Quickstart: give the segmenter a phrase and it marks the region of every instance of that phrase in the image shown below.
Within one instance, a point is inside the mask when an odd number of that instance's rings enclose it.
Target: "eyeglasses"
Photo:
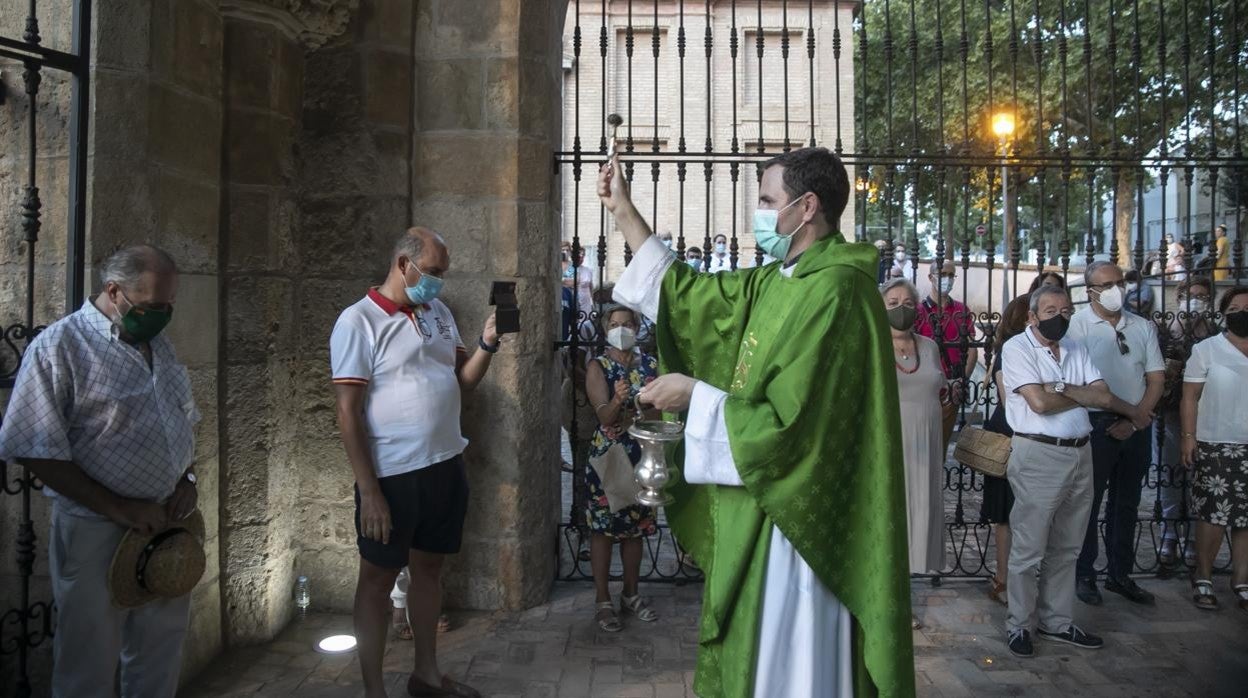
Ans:
[[[1130,349],[1126,342],[1126,338],[1122,331],[1115,330],[1117,344],[1121,355],[1126,355],[1130,353]]]

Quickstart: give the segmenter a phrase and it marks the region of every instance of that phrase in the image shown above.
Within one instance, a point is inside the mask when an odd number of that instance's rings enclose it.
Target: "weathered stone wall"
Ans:
[[[451,246],[453,268],[445,291],[466,342],[473,342],[486,315],[490,280],[516,279],[524,331],[510,338],[494,361],[490,376],[465,403],[464,430],[472,443],[466,456],[473,495],[462,553],[451,562],[445,580],[447,604],[483,608],[521,608],[543,601],[555,572],[558,473],[555,374],[552,345],[556,335],[558,204],[551,154],[558,147],[560,118],[559,39],[566,6],[565,0],[484,0],[472,3],[432,0],[417,4],[415,149],[413,187],[413,218],[442,232]]]
[[[192,613],[196,619],[185,650],[187,673],[196,671],[221,649],[217,508],[217,253],[221,75],[210,67],[221,62],[220,24],[213,1],[193,0],[173,4],[171,0],[151,0],[112,5],[96,14],[93,31],[91,122],[86,166],[89,180],[88,196],[87,283],[92,291],[98,283],[92,270],[118,246],[140,242],[159,244],[173,255],[182,269],[177,315],[168,333],[188,367],[203,420],[196,431],[200,500],[209,535],[207,572],[194,592]],[[40,98],[39,184],[43,201],[43,229],[37,249],[36,322],[43,325],[64,315],[64,287],[67,234],[69,80],[46,70]],[[24,122],[12,120],[25,112],[24,94],[8,91],[8,101],[0,110],[0,137],[6,145],[0,153],[0,194],[6,201],[25,184]],[[0,218],[0,307],[6,324],[20,317],[18,299],[25,296],[25,274],[10,266],[24,259],[25,247],[16,215],[7,214]],[[70,2],[39,3],[43,45],[69,51],[71,24]],[[46,577],[47,506],[42,497],[35,497],[35,527],[39,539],[34,598],[50,598]],[[18,508],[8,506],[0,537],[4,559],[12,559],[11,541]],[[6,565],[2,584],[6,609],[15,605],[16,580]],[[37,685],[46,687],[46,658],[51,643],[45,643],[36,656]],[[9,36],[22,34],[14,24],[25,19],[5,14],[0,31]],[[19,87],[12,66],[4,66],[5,88]]]
[[[298,138],[298,277],[296,302],[297,342],[293,411],[299,420],[292,466],[298,477],[298,501],[293,514],[300,533],[295,541],[298,573],[309,576],[313,606],[342,611],[351,609],[358,567],[353,518],[352,475],[339,437],[329,367],[328,339],[339,313],[384,279],[394,238],[409,226],[412,78],[412,3],[398,0],[363,2],[346,36],[309,54],[303,102],[303,123]]]
[[[272,0],[139,0],[97,4],[93,25],[92,114],[88,161],[88,263],[93,267],[120,245],[148,241],[170,250],[183,270],[177,317],[168,331],[191,374],[203,420],[196,433],[201,506],[208,527],[208,572],[195,590],[185,676],[191,676],[224,646],[270,639],[291,618],[294,576],[311,576],[313,606],[337,611],[350,608],[356,572],[350,472],[338,437],[328,370],[328,336],[338,312],[384,278],[393,238],[413,222],[435,228],[445,236],[453,254],[446,295],[467,342],[473,343],[486,314],[490,281],[518,281],[524,331],[508,340],[486,381],[464,401],[473,497],[464,550],[447,571],[447,605],[489,608],[529,606],[544,600],[555,572],[558,477],[554,341],[557,291],[554,278],[559,198],[551,157],[559,142],[559,37],[567,0],[424,0],[347,0],[311,5]],[[41,92],[39,182],[45,203],[37,263],[36,322],[46,324],[64,313],[69,82],[46,74]],[[6,99],[0,111],[0,260],[0,324],[9,325],[23,315],[25,248],[16,214],[25,172],[20,70],[0,64]],[[40,3],[46,45],[69,49],[69,0]],[[46,503],[35,497],[36,529],[41,538],[34,596],[46,599]],[[16,499],[6,499],[0,522],[0,556],[12,560]],[[4,566],[0,586],[6,609],[15,603],[16,577]],[[4,14],[0,33],[20,35],[25,18]],[[47,643],[36,663],[46,687]]]
[[[293,287],[298,269],[294,248],[293,145],[297,133],[304,63],[302,47],[292,33],[265,19],[227,12],[224,20],[225,134],[223,181],[226,188],[226,218],[219,245],[224,266],[223,299],[225,370],[219,386],[225,397],[222,437],[224,503],[222,509],[224,628],[228,643],[258,642],[272,637],[290,619],[293,560],[291,537],[295,529],[292,511],[297,492],[297,478],[291,467],[297,417],[289,408],[294,401],[293,370],[294,336]]]

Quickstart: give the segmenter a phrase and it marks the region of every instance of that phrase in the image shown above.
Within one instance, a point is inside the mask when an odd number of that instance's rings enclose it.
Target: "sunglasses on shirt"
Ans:
[[[1116,341],[1121,355],[1126,355],[1130,353],[1130,349],[1126,342],[1126,338],[1122,331],[1116,330],[1115,329]]]

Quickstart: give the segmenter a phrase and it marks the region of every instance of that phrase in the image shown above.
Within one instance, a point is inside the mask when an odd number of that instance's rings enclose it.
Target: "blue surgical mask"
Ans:
[[[405,286],[406,295],[412,303],[418,305],[428,304],[438,296],[444,285],[444,280],[424,272],[413,262],[412,266],[422,275],[414,286]]]
[[[802,197],[798,197],[780,210],[755,208],[754,217],[754,230],[756,245],[767,255],[775,259],[786,260],[791,244],[793,235],[800,229],[801,225],[788,233],[782,235],[777,231],[778,219],[779,214],[800,201]]]
[[[695,270],[700,268],[701,264],[701,259],[689,259],[686,260],[690,267],[694,268]]]
[[[715,243],[714,248],[716,254],[721,255],[725,254],[727,250],[727,246],[726,243]]]

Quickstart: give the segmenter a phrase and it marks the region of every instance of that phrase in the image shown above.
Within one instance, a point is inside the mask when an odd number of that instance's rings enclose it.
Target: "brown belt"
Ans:
[[[1057,438],[1044,435],[1020,433],[1016,432],[1015,436],[1055,446],[1064,447],[1078,448],[1083,446],[1089,442],[1090,436],[1085,436],[1077,438]]]

